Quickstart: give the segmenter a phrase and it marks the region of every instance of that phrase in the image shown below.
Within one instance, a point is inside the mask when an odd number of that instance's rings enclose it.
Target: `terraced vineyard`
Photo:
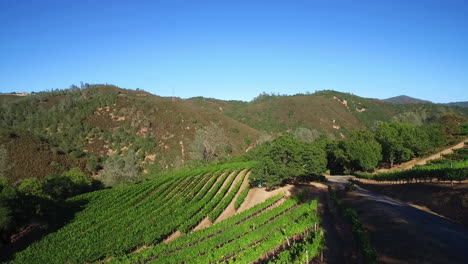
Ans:
[[[227,207],[242,203],[246,191],[241,187],[248,177],[252,163],[233,163],[171,175],[128,187],[104,190],[75,197],[70,201],[87,201],[86,207],[72,221],[57,231],[48,235],[17,254],[11,263],[83,263],[107,261],[114,263],[185,263],[252,262],[260,259],[283,262],[286,257],[289,262],[304,262],[306,258],[311,259],[318,254],[323,243],[323,234],[318,226],[319,218],[316,212],[317,201],[303,202],[280,195],[272,198],[256,206],[207,228],[193,231],[195,227],[205,220],[215,221]],[[170,242],[164,240],[175,234],[180,234]]]

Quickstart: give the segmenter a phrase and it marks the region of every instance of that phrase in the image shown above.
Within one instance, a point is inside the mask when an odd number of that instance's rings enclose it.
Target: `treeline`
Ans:
[[[332,174],[350,174],[361,171],[370,172],[379,167],[390,167],[416,157],[428,154],[441,147],[453,142],[461,134],[459,129],[454,129],[452,121],[435,125],[417,126],[393,122],[383,122],[371,130],[358,130],[350,132],[346,137],[336,140],[322,137],[310,143],[302,141],[294,134],[284,134],[269,142],[264,143],[243,156],[245,158],[259,161],[253,170],[253,184],[263,184],[270,188],[297,180],[317,180],[327,170]],[[441,178],[457,180],[464,179],[467,170],[453,168],[448,171],[445,167],[433,173],[441,173]],[[453,159],[466,157],[466,152],[461,152],[448,155]],[[421,176],[427,169],[421,168]],[[404,175],[400,175],[401,179],[406,179]],[[461,127],[459,123],[455,123],[457,127]]]
[[[424,181],[424,182],[431,181],[436,178],[439,181],[462,181],[468,179],[468,162],[464,161],[465,162],[461,162],[453,164],[438,164],[427,166],[416,166],[409,170],[381,173],[377,174],[361,173],[357,172],[353,174],[358,178],[367,179],[378,181],[383,181],[397,183],[407,182],[405,183]]]
[[[468,148],[462,148],[458,149],[454,149],[454,153],[442,155],[443,158],[432,160],[425,165],[416,165],[411,169],[399,171],[375,174],[354,172],[354,174],[357,178],[368,179],[378,181],[383,181],[393,183],[400,183],[407,182],[405,183],[424,181],[424,182],[436,180],[439,181],[462,181],[468,179]]]
[[[50,225],[62,221],[64,217],[73,212],[73,205],[66,201],[67,198],[80,194],[100,189],[102,188],[102,184],[79,170],[78,168],[73,168],[59,175],[52,174],[43,179],[29,178],[23,180],[17,183],[13,183],[8,179],[0,176],[0,247],[10,242],[11,234],[15,232],[18,228],[35,220]]]

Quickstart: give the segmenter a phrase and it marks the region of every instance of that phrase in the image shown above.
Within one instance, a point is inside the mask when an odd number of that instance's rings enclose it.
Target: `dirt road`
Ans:
[[[451,146],[443,150],[428,157],[422,158],[417,158],[401,164],[397,165],[392,168],[388,169],[382,169],[376,170],[377,173],[382,172],[386,172],[402,170],[411,169],[413,166],[418,165],[423,165],[427,163],[428,161],[440,158],[442,154],[448,154],[453,152],[453,149],[463,148],[465,144],[463,143],[467,141],[466,139],[461,142],[457,144]]]
[[[379,253],[379,263],[468,263],[468,230],[461,225],[433,214],[428,213],[394,199],[358,187],[357,191],[349,191],[342,200],[356,210],[360,216],[363,224],[369,231],[370,238]],[[329,183],[336,187],[343,187],[349,176],[328,176]]]

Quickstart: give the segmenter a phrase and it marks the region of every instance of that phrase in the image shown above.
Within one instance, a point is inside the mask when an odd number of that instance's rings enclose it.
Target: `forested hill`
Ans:
[[[444,114],[455,113],[468,117],[468,108],[432,104],[426,105],[398,105],[338,92],[328,91],[290,96],[262,94],[250,102],[228,101],[198,97],[184,100],[179,98],[161,97],[139,90],[128,90],[110,85],[86,85],[79,87],[74,86],[69,89],[35,93],[26,96],[12,95],[0,95],[0,163],[5,164],[0,173],[16,180],[29,177],[44,177],[52,173],[60,173],[75,166],[86,172],[96,174],[106,165],[120,171],[137,170],[141,172],[180,166],[190,160],[218,158],[243,153],[260,142],[286,131],[304,135],[314,139],[322,135],[337,138],[345,137],[349,130],[371,128],[379,121],[399,121],[418,125],[435,121]],[[208,152],[204,148],[207,137],[216,143]]]

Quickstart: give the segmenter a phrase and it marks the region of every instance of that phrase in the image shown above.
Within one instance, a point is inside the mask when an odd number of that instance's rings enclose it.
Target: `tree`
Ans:
[[[116,186],[125,184],[129,182],[135,182],[138,178],[140,170],[140,167],[138,163],[138,160],[133,152],[128,152],[125,156],[120,156],[115,154],[109,157],[104,163],[101,178],[102,182],[107,186]]]
[[[324,151],[312,145],[303,143],[290,135],[284,135],[277,138],[263,147],[261,152],[259,152],[258,162],[253,170],[256,178],[265,181],[269,188],[280,185],[290,180],[303,176],[317,176],[324,172],[326,168],[326,159]]]
[[[296,129],[295,129],[293,133],[294,136],[304,142],[309,143],[313,142],[318,139],[319,139],[321,135],[320,132],[315,129],[309,130],[311,129],[300,127]]]
[[[359,170],[369,171],[374,169],[382,159],[382,147],[375,139],[374,135],[368,131],[361,130],[351,132],[349,136],[337,142],[332,142],[327,145],[327,153],[328,165],[332,173],[343,174],[347,174]]]
[[[24,195],[28,196],[41,197],[46,198],[47,196],[44,191],[43,184],[41,180],[36,178],[28,178],[24,179],[19,183],[17,187],[19,192]]]
[[[346,138],[342,142],[342,146],[345,152],[348,157],[349,163],[351,170],[362,170],[369,171],[374,169],[378,164],[382,158],[382,149],[379,143],[376,141],[374,136],[371,132],[363,130],[358,131],[354,131]]]
[[[45,178],[44,185],[43,189],[45,194],[49,197],[54,200],[64,200],[74,194],[74,185],[71,179],[67,177],[61,175],[51,174]]]
[[[69,178],[74,184],[82,186],[91,186],[92,182],[92,178],[88,175],[82,172],[79,168],[75,167],[67,171],[62,174],[65,177]]]
[[[399,130],[394,126],[397,126],[397,123],[380,123],[375,132],[375,136],[377,140],[382,146],[382,154],[385,161],[389,162],[392,168],[395,160],[402,160],[399,156],[402,152],[403,148],[403,142],[399,135]]]
[[[195,132],[195,137],[192,144],[190,146],[191,153],[194,158],[201,160],[208,161],[225,156],[228,144],[228,140],[224,133],[224,130],[215,123],[212,122],[210,125],[203,128],[197,128]]]

